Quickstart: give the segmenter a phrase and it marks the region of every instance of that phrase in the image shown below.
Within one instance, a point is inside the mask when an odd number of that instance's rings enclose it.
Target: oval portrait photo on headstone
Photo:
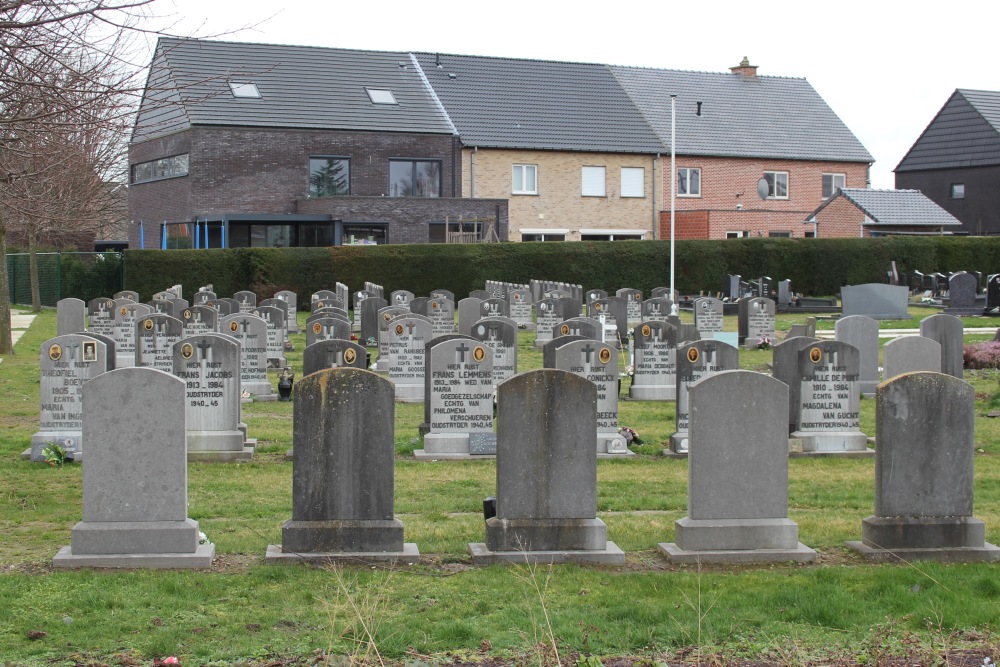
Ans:
[[[568,335],[570,331],[569,326],[564,324],[560,327],[560,331],[562,335]]]
[[[696,348],[690,348],[687,353],[687,358],[689,362],[693,363],[697,362],[700,356],[699,350]]]
[[[238,323],[234,321],[230,323],[229,327],[231,331],[236,332],[238,329]]]
[[[612,356],[610,348],[602,348],[599,353],[599,360],[604,364],[608,363],[611,359]]]
[[[62,355],[62,351],[61,346],[57,344],[53,344],[49,349],[48,354],[51,360],[56,361],[60,359]]]
[[[473,357],[476,362],[482,362],[485,357],[485,349],[482,347],[476,347],[473,352]]]
[[[193,355],[193,346],[189,343],[184,343],[181,348],[181,355],[186,359],[190,359]]]
[[[120,314],[121,316],[125,316],[127,313],[128,312],[127,307],[122,306],[120,310]]]
[[[651,329],[648,325],[644,325],[642,328],[641,332],[644,337],[649,337],[651,334]]]
[[[348,349],[343,352],[343,357],[346,364],[353,364],[356,359],[356,353],[353,349]]]
[[[183,313],[183,318],[188,320],[191,319],[191,311],[186,309]]]
[[[822,349],[815,347],[810,350],[809,356],[810,360],[814,363],[818,363],[822,360],[823,356]]]
[[[143,325],[144,329],[148,331],[153,329],[153,321],[150,319],[148,319],[144,321]]]
[[[395,326],[395,331],[396,335],[402,335],[404,328],[401,324],[397,324],[396,328]]]
[[[313,333],[316,334],[320,334],[322,330],[322,325],[317,322],[313,324]]]

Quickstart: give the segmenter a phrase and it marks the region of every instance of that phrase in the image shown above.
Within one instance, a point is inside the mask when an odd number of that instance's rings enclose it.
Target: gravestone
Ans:
[[[70,546],[62,548],[53,559],[54,567],[175,568],[211,568],[215,547],[210,543],[200,544],[198,523],[187,517],[187,450],[184,382],[170,374],[150,368],[122,368],[98,376],[84,384],[83,399],[87,407],[83,422],[83,439],[89,444],[82,477],[83,517],[72,529]]]
[[[254,449],[244,446],[245,434],[240,429],[241,392],[240,375],[240,344],[232,337],[216,333],[206,333],[185,338],[174,345],[172,351],[172,373],[185,382],[185,412],[187,423],[187,461],[228,462],[243,462],[251,460]]]
[[[617,344],[622,341],[627,341],[628,332],[627,306],[625,301],[618,297],[610,297],[596,300],[590,306],[591,318],[600,321],[603,316],[605,330],[604,341]]]
[[[306,345],[308,346],[323,340],[350,340],[351,336],[351,326],[349,322],[342,318],[329,316],[321,316],[318,318],[311,318],[306,324]]]
[[[574,373],[594,383],[597,388],[597,431],[596,446],[598,455],[628,456],[634,454],[628,449],[626,439],[619,433],[618,414],[618,351],[613,345],[586,340],[570,342],[555,349],[554,360],[554,368]]]
[[[294,387],[293,443],[292,518],[282,525],[282,545],[269,545],[266,558],[271,562],[303,560],[385,560],[407,563],[416,563],[420,556],[415,544],[404,542],[404,526],[394,515],[394,408],[392,383],[369,371],[352,368],[336,368],[313,373],[298,381]]]
[[[83,449],[83,387],[87,382],[108,370],[108,350],[105,343],[86,334],[64,334],[42,343],[40,353],[40,404],[39,429],[31,438],[30,460],[43,462],[46,458],[42,452],[49,443],[54,443],[63,448],[68,458],[81,461]]]
[[[543,368],[555,368],[555,350],[560,347],[568,343],[580,340],[588,340],[593,341],[593,338],[572,334],[568,334],[555,337],[544,345],[542,349]]]
[[[543,298],[534,304],[536,314],[535,323],[535,330],[534,347],[539,348],[543,347],[545,343],[551,340],[554,327],[564,320],[557,311],[557,300],[550,298]]]
[[[208,290],[199,290],[192,296],[192,305],[204,305],[209,302],[217,300],[217,295],[214,291]]]
[[[325,317],[334,317],[342,320],[350,325],[351,321],[346,310],[333,306],[324,306],[323,308],[318,308],[309,315],[306,321],[307,325],[313,321]]]
[[[139,296],[137,292],[129,290],[123,290],[118,292],[113,295],[113,299],[116,300],[122,299],[137,302],[139,301]]]
[[[802,454],[863,456],[872,454],[867,448],[867,437],[860,429],[859,351],[855,347],[838,341],[825,341],[811,344],[798,352],[799,388],[799,399],[796,429],[790,437],[802,440]]]
[[[701,338],[711,338],[715,333],[724,331],[724,308],[722,300],[712,297],[700,297],[693,302],[694,324]]]
[[[820,342],[819,338],[803,337],[789,337],[772,349],[772,376],[785,384],[789,387],[789,401],[788,430],[789,434],[795,430],[799,412],[801,381],[799,373],[799,352],[804,348],[812,344]]]
[[[244,290],[244,291],[235,292],[232,298],[237,301],[240,313],[250,313],[257,307],[257,298],[254,292]]]
[[[976,275],[964,272],[952,274],[948,281],[949,303],[943,313],[958,316],[972,316],[981,314],[983,308],[976,305],[979,280]]]
[[[740,345],[748,350],[755,349],[765,341],[768,345],[773,345],[775,341],[774,327],[775,323],[775,302],[767,298],[756,297],[747,299],[741,299],[739,303],[739,323]]]
[[[455,299],[454,293],[448,290],[442,289],[431,290],[429,297],[431,299],[446,299],[454,303]]]
[[[725,371],[739,370],[739,349],[717,340],[700,340],[680,347],[677,352],[676,395],[676,432],[670,437],[669,448],[675,454],[687,454],[690,448],[689,424],[690,420],[690,387],[699,380]],[[722,411],[726,411],[726,406],[721,406]]]
[[[240,344],[241,355],[240,380],[243,399],[264,402],[276,401],[278,397],[269,381],[267,374],[267,323],[261,318],[251,314],[235,314],[223,318],[220,323],[220,332],[236,339]]]
[[[493,285],[494,289],[474,290],[470,291],[468,297],[474,298],[482,300],[487,300],[487,299],[501,296],[501,290],[499,285]]]
[[[472,325],[481,318],[481,311],[484,300],[470,296],[459,301],[457,306],[458,310],[458,333],[467,336],[471,334]]]
[[[597,341],[601,341],[601,326],[599,321],[590,318],[580,317],[574,317],[563,321],[555,327],[552,333],[552,338],[571,335],[580,336]]]
[[[624,300],[626,304],[626,316],[629,327],[633,327],[644,319],[642,313],[643,294],[641,290],[629,288],[622,288],[617,290],[616,296]]]
[[[487,345],[494,352],[492,372],[493,389],[502,382],[517,374],[518,345],[517,326],[513,319],[507,318],[488,318],[480,320],[473,325],[471,334],[473,338]]]
[[[391,305],[379,310],[377,315],[378,319],[378,346],[376,363],[373,369],[380,373],[387,373],[389,366],[388,346],[389,340],[388,332],[392,321],[395,317],[414,315],[410,311],[408,306],[395,306]]]
[[[319,308],[326,307],[335,303],[342,308],[346,308],[346,303],[337,292],[329,290],[319,290],[311,295],[310,300],[310,312],[314,312]]]
[[[290,334],[300,333],[300,330],[297,319],[297,296],[296,292],[289,290],[283,290],[275,293],[275,298],[284,301],[287,305],[286,315],[287,315],[286,331]]]
[[[792,293],[791,281],[787,279],[778,282],[777,301],[779,306],[787,307],[791,305]]]
[[[491,298],[480,302],[480,318],[493,317],[508,317],[509,312],[507,302],[499,298]]]
[[[530,290],[524,289],[513,289],[508,292],[507,298],[509,311],[509,315],[517,324],[518,328],[526,329],[532,326],[532,303]]]
[[[475,434],[493,434],[493,350],[478,342],[463,338],[450,338],[438,339],[428,345],[427,355],[428,395],[425,399],[428,405],[429,429],[423,440],[424,449],[413,452],[417,459],[453,458],[467,458],[470,454],[470,435]]]
[[[179,319],[183,310],[189,307],[189,303],[186,300],[177,298],[166,298],[161,300],[155,300],[150,304],[153,308],[155,312],[163,313],[172,317]],[[172,292],[167,294],[173,295]]]
[[[431,299],[428,297],[414,297],[409,304],[410,310],[412,313],[421,315],[427,317],[427,302]]]
[[[964,330],[962,321],[953,315],[937,314],[924,318],[920,323],[920,335],[938,342],[941,346],[941,372],[962,379],[964,362]]]
[[[88,304],[88,320],[87,331],[114,338],[115,326],[114,312],[115,304],[113,299],[101,297],[90,300]]]
[[[400,402],[424,402],[425,344],[433,338],[432,325],[426,318],[411,315],[394,318],[389,324],[387,354],[389,360],[388,379],[394,383],[396,400]]]
[[[340,307],[347,309],[351,302],[351,292],[347,285],[337,281],[335,284],[334,296],[340,301]]]
[[[218,311],[213,308],[206,305],[194,305],[181,312],[180,316],[183,326],[185,336],[190,336],[218,332],[219,315]]]
[[[641,316],[643,320],[657,320],[666,321],[672,315],[673,303],[670,299],[663,297],[655,297],[641,302]]]
[[[582,303],[578,298],[570,296],[556,296],[556,311],[563,320],[582,316]]]
[[[153,311],[149,306],[127,299],[116,299],[114,314],[114,337],[116,345],[115,351],[116,359],[115,368],[130,367],[135,366],[136,346],[136,326],[138,318],[148,315]]]
[[[659,401],[676,400],[676,358],[678,341],[676,328],[668,322],[653,320],[641,322],[634,330],[634,371],[628,396],[635,400],[654,400]]]
[[[455,333],[454,302],[445,298],[431,298],[427,301],[426,308],[426,315],[430,321],[432,328],[432,333],[434,337]]]
[[[719,562],[812,562],[817,554],[798,541],[798,525],[788,518],[788,455],[784,416],[788,410],[788,387],[772,377],[749,371],[724,371],[704,378],[690,386],[690,436],[695,445],[690,449],[688,461],[688,515],[675,523],[675,543],[661,543],[658,549],[674,563]],[[719,419],[719,406],[725,406],[727,419]]]
[[[496,489],[496,515],[486,521],[486,542],[468,544],[474,564],[577,561],[619,565],[624,564],[624,553],[612,542],[607,541],[607,527],[596,515],[597,506],[596,435],[596,387],[592,382],[568,372],[548,369],[518,374],[499,387]]]
[[[737,301],[743,298],[741,286],[742,280],[741,275],[735,274],[725,274],[722,279],[721,290],[720,290],[722,298],[729,301]]]
[[[265,299],[259,302],[258,307],[273,307],[278,308],[281,312],[281,320],[285,335],[285,339],[287,340],[289,331],[288,324],[289,313],[288,310],[288,303],[281,299],[275,297],[273,298]]]
[[[269,306],[257,306],[252,313],[266,322],[266,356],[268,368],[281,369],[288,365],[284,352],[284,343],[286,336],[285,328],[286,316],[280,308]]]
[[[361,320],[361,305],[363,301],[373,297],[379,296],[372,292],[365,290],[359,290],[352,293],[352,330],[356,332],[360,332]]]
[[[901,336],[886,343],[883,348],[883,379],[887,381],[902,374],[919,371],[941,372],[941,348],[938,342],[922,336]]]
[[[388,305],[395,306],[408,306],[409,302],[415,297],[414,293],[406,290],[395,290],[390,295],[389,301]]]
[[[897,377],[879,386],[876,398],[876,428],[875,493],[874,514],[862,520],[862,541],[846,543],[867,558],[907,562],[918,559],[958,562],[1000,560],[1000,548],[985,541],[985,524],[973,516],[975,391],[972,385],[946,374],[918,372]]]
[[[874,396],[875,388],[880,383],[879,370],[879,326],[877,321],[867,316],[856,315],[839,318],[835,325],[835,340],[843,342],[858,349],[859,355],[859,384],[861,393],[866,396]]]
[[[1000,274],[992,274],[987,277],[986,298],[985,307],[983,313],[984,315],[993,314],[1000,312]]]
[[[910,319],[907,309],[909,294],[908,287],[876,283],[841,287],[842,316],[859,315],[865,315],[877,320]]]
[[[231,298],[219,298],[215,300],[215,307],[219,310],[220,317],[224,317],[240,313],[240,306],[239,302]]]
[[[651,290],[650,294],[651,298],[665,298],[674,302],[678,296],[675,289],[673,295],[669,287],[656,287]]]
[[[605,299],[608,297],[608,292],[601,289],[592,289],[587,291],[586,296],[586,304],[588,316],[592,316],[591,307],[594,301]]]
[[[386,299],[378,297],[371,297],[362,302],[360,312],[361,323],[360,336],[360,343],[364,345],[377,345],[378,339],[378,313],[390,304]]]
[[[141,367],[151,367],[168,373],[173,371],[173,346],[184,336],[184,328],[181,320],[162,313],[153,313],[139,319],[136,324],[136,344],[134,366]]]
[[[366,369],[366,349],[358,344],[348,340],[338,339],[328,339],[318,341],[305,347],[303,351],[303,376],[331,368],[353,368]]]
[[[87,306],[82,300],[75,298],[65,298],[58,301],[56,305],[57,327],[57,335],[61,335],[74,333],[78,333],[86,331],[86,316]]]

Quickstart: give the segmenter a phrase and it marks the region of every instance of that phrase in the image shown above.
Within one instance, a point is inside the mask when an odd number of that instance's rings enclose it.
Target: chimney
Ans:
[[[757,66],[750,64],[748,59],[745,55],[739,65],[730,68],[731,72],[741,75],[748,78],[757,78]]]

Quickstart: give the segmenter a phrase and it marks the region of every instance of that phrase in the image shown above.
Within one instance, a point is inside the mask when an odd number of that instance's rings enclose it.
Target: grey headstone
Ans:
[[[347,304],[336,291],[326,290],[319,290],[311,295],[310,300],[310,313],[320,308],[336,304],[339,308],[346,308]]]
[[[471,334],[473,338],[484,343],[494,351],[493,365],[493,383],[494,387],[517,373],[518,345],[517,326],[513,319],[507,318],[487,318],[477,321],[472,327]]]
[[[320,341],[337,339],[344,340],[350,340],[351,334],[351,327],[350,323],[342,318],[322,316],[318,318],[311,318],[306,324],[306,345],[308,346]]]
[[[105,336],[114,337],[114,316],[115,303],[113,299],[101,297],[91,300],[88,304],[88,323],[87,328],[88,332],[100,334]]]
[[[509,313],[508,304],[504,299],[496,298],[491,298],[481,302],[480,307],[480,317],[508,317]]]
[[[116,344],[116,368],[135,366],[136,344],[136,324],[138,319],[153,312],[149,306],[127,299],[116,299],[114,310],[114,336]]]
[[[266,342],[268,367],[281,369],[288,365],[284,352],[284,342],[286,338],[286,315],[282,309],[270,306],[257,306],[252,313],[264,320],[267,326]]]
[[[250,313],[257,307],[257,298],[254,292],[244,290],[236,292],[232,297],[239,305],[239,312],[244,313]]]
[[[958,316],[980,315],[983,308],[976,305],[979,280],[976,275],[964,272],[959,272],[951,276],[948,282],[949,304],[944,313]]]
[[[544,368],[555,368],[555,351],[557,348],[574,341],[583,340],[595,340],[592,338],[580,335],[568,334],[554,337],[543,345],[542,350]]]
[[[362,302],[360,312],[361,322],[360,339],[362,343],[366,344],[377,343],[378,337],[378,314],[380,310],[388,306],[389,302],[385,299],[380,297],[371,297]]]
[[[137,292],[129,290],[123,290],[118,292],[113,295],[113,299],[117,300],[121,299],[135,302],[139,302],[139,296]]]
[[[634,371],[628,397],[638,400],[676,400],[676,369],[678,340],[676,327],[667,322],[656,320],[647,320],[635,327],[633,335],[634,363]]]
[[[859,350],[859,380],[861,394],[868,396],[874,396],[875,388],[880,382],[879,371],[879,326],[877,321],[870,317],[859,315],[838,318],[835,327],[835,339],[853,346]]]
[[[414,297],[409,304],[410,310],[412,313],[421,315],[427,317],[427,302],[431,299],[428,297]]]
[[[902,374],[919,371],[941,372],[941,345],[935,341],[921,336],[901,336],[886,343],[883,348],[883,379],[887,381]]]
[[[1000,549],[985,542],[985,525],[973,516],[975,391],[972,385],[946,374],[918,372],[897,377],[879,386],[876,398],[876,429],[878,446],[875,458],[875,513],[862,521],[862,543],[847,543],[869,557],[886,557],[903,559],[926,558],[942,560],[1000,560]]]
[[[134,365],[138,367],[151,367],[169,373],[173,371],[173,346],[184,336],[184,326],[180,319],[161,313],[154,313],[140,318],[136,321],[136,345]]]
[[[444,289],[435,289],[430,292],[429,298],[434,299],[446,299],[450,301],[455,302],[455,298],[454,293],[448,290]]]
[[[612,345],[586,340],[571,342],[555,349],[554,368],[576,374],[594,383],[597,388],[597,453],[602,454],[631,454],[623,437],[619,432],[618,417],[618,350]]]
[[[377,315],[378,319],[378,352],[375,367],[376,372],[387,373],[389,366],[388,347],[389,338],[388,333],[391,322],[395,317],[414,315],[410,311],[408,306],[395,306],[391,305],[379,310]]]
[[[601,341],[601,327],[600,322],[591,318],[579,317],[574,317],[565,320],[557,325],[552,332],[553,339],[560,336],[582,336],[589,339],[597,341]]]
[[[509,312],[509,316],[517,323],[518,328],[528,328],[532,326],[532,303],[530,290],[524,289],[514,289],[509,291],[507,296]]]
[[[539,348],[552,339],[552,333],[555,326],[563,321],[563,319],[557,310],[557,300],[549,298],[545,298],[538,301],[534,304],[536,316],[535,321],[535,334],[534,347]]]
[[[487,289],[483,290],[474,290],[470,291],[468,297],[478,299],[484,301],[488,299],[500,296],[500,287],[497,285],[495,290],[493,291]]]
[[[720,332],[724,330],[724,311],[723,302],[719,299],[711,297],[703,297],[695,300],[693,305],[694,313],[694,325],[702,337],[709,337],[716,332]]]
[[[657,320],[666,321],[672,312],[673,303],[670,299],[662,297],[654,297],[641,302],[641,311],[642,319],[647,321],[652,320]]]
[[[221,317],[237,314],[240,312],[240,306],[239,302],[231,298],[219,298],[214,301],[214,306],[217,308]],[[210,306],[213,302],[209,302]]]
[[[205,305],[194,305],[180,312],[180,318],[183,324],[185,336],[190,336],[208,333],[217,333],[219,324],[219,314],[216,309]]]
[[[178,319],[180,319],[182,311],[190,306],[185,299],[171,298],[166,298],[161,300],[155,300],[150,304],[156,312],[162,313]],[[172,297],[174,293],[168,292]]]
[[[429,346],[427,368],[430,380],[429,405],[429,432],[424,437],[424,456],[432,456],[438,454],[470,454],[469,433],[493,432],[493,382],[492,378],[493,350],[477,341],[460,338],[440,341]]]
[[[206,290],[200,290],[194,294],[192,298],[192,305],[203,305],[209,302],[217,300],[217,295],[214,291]]]
[[[251,451],[244,452],[244,433],[239,429],[241,405],[240,362],[240,344],[232,337],[216,333],[208,333],[185,338],[174,345],[172,351],[172,369],[174,374],[185,382],[185,412],[187,420],[188,457],[197,460],[204,454],[210,459],[216,457],[220,460],[250,460]]]
[[[214,545],[199,545],[198,523],[187,517],[187,457],[184,382],[168,373],[149,368],[123,368],[99,375],[84,385],[84,402],[87,406],[83,424],[84,440],[88,443],[86,464],[83,469],[83,520],[73,527],[70,547],[62,548],[52,563],[58,567],[211,567]],[[143,418],[122,418],[139,414]]]
[[[437,336],[455,333],[455,323],[454,302],[445,298],[435,298],[431,297],[426,304],[426,315],[431,322],[433,336]]]
[[[459,301],[457,306],[458,310],[458,333],[462,335],[470,335],[472,325],[481,318],[481,312],[483,300],[475,297],[468,297]]]
[[[941,346],[941,372],[960,379],[964,376],[964,330],[962,321],[953,315],[937,314],[923,319],[920,323],[920,335],[938,342]]]
[[[388,305],[395,306],[408,306],[409,302],[415,297],[414,293],[407,290],[395,290],[390,295],[389,301]]]
[[[57,335],[85,332],[86,328],[86,305],[82,300],[74,298],[65,298],[58,301],[56,305],[57,317]]]
[[[283,524],[281,555],[349,555],[404,554],[403,523],[394,518],[394,408],[392,383],[369,371],[350,368],[337,368],[314,373],[299,380],[294,388],[292,518]],[[278,550],[270,547],[269,556]]]
[[[739,303],[739,322],[740,344],[747,349],[755,349],[765,340],[772,346],[775,341],[775,302],[768,298],[756,297],[747,299],[741,299]]]
[[[617,297],[609,297],[604,299],[598,299],[593,301],[588,311],[591,318],[599,321],[603,316],[606,329],[604,341],[611,342],[627,341],[628,331],[627,305],[624,299]]]
[[[738,370],[739,358],[739,349],[720,341],[710,340],[701,340],[684,345],[677,350],[676,397],[676,431],[670,440],[670,449],[676,453],[686,453],[690,448],[690,436],[689,431],[690,409],[689,391],[692,385],[703,378],[725,371]],[[721,410],[725,412],[725,407],[721,405]]]
[[[351,325],[351,321],[347,311],[345,309],[334,306],[326,306],[315,309],[307,318],[306,323],[308,324],[317,319],[324,317],[336,317]]]
[[[403,402],[424,402],[425,343],[433,337],[431,325],[425,318],[411,316],[395,317],[390,323],[388,334],[388,342],[387,355],[389,359],[388,378],[395,386],[396,400]]]
[[[348,367],[353,368],[366,369],[366,358],[367,352],[365,348],[349,340],[337,339],[325,339],[306,346],[303,351],[303,376],[331,368],[341,368]]]
[[[70,458],[82,458],[83,444],[83,386],[90,380],[108,371],[108,351],[105,343],[86,334],[65,334],[51,339],[42,343],[40,353],[40,401],[39,430],[31,438],[31,461],[44,461],[43,449],[51,442],[61,446]]]
[[[241,313],[224,317],[220,323],[220,332],[236,339],[241,345],[241,385],[244,398],[248,395],[258,401],[275,401],[277,397],[267,375],[267,324],[263,319],[251,314]]]
[[[802,452],[867,452],[867,437],[860,429],[859,353],[856,347],[837,341],[824,341],[809,345],[799,351],[798,367],[800,380],[798,412],[795,430],[790,437],[802,439]]]
[[[297,320],[297,295],[294,291],[288,290],[283,290],[275,293],[275,298],[284,301],[287,305],[287,331],[290,333],[299,333],[300,331]]]
[[[908,287],[875,283],[854,286],[845,286],[841,288],[842,316],[859,315],[865,315],[877,320],[896,319],[909,319],[907,308],[909,293]]]
[[[800,399],[799,352],[807,346],[821,341],[817,338],[803,337],[790,337],[772,348],[772,376],[785,384],[789,387],[789,401],[788,427],[789,434],[796,429]]]

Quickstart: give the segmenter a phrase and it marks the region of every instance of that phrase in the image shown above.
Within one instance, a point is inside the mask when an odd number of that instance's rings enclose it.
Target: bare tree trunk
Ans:
[[[9,283],[7,267],[6,244],[5,236],[6,230],[2,220],[0,220],[0,355],[10,355],[14,354],[12,338]]]
[[[40,291],[37,256],[37,242],[34,234],[29,234],[29,266],[30,282],[32,305],[32,312],[40,313],[42,308],[40,296]]]

